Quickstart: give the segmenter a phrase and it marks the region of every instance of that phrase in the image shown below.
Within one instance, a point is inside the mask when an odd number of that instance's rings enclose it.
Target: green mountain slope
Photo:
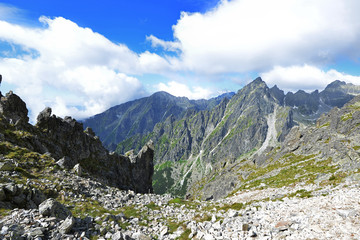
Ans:
[[[208,100],[190,100],[184,97],[175,97],[165,92],[157,92],[150,96],[129,102],[113,107],[102,113],[94,116],[83,121],[84,128],[91,127],[100,138],[103,143],[108,149],[113,150],[115,149],[118,143],[137,134],[144,135],[150,133],[153,129],[156,123],[166,120],[169,116],[173,116],[178,119],[184,116],[185,112],[189,109],[193,109],[194,111],[198,111],[206,109],[210,109],[217,105],[223,97],[231,97],[233,93],[227,93],[215,98]]]
[[[335,185],[341,182],[360,180],[360,96],[354,98],[341,109],[337,108],[332,109],[329,113],[319,118],[315,126],[300,127],[298,126],[293,127],[282,143],[279,143],[276,148],[268,149],[261,154],[250,154],[243,156],[237,161],[218,169],[212,173],[204,177],[202,183],[211,182],[208,184],[201,184],[192,188],[191,191],[196,197],[206,199],[213,198],[217,198],[225,196],[219,194],[227,181],[232,180],[232,187],[228,189],[227,193],[233,193],[271,188],[276,188],[289,187],[297,185],[309,186],[314,185],[319,189],[328,185]],[[305,192],[307,196],[311,196],[311,192]],[[275,196],[275,198],[280,198],[285,196]]]
[[[179,121],[171,115],[165,122],[157,124],[152,133],[143,138],[139,135],[120,144],[117,151],[126,150],[150,139],[154,140],[155,150],[155,171],[153,179],[154,191],[159,193],[168,192],[178,195],[185,195],[191,187],[201,181],[203,177],[213,172],[218,166],[236,161],[241,155],[253,151],[262,152],[268,147],[274,146],[276,142],[284,137],[293,125],[290,108],[280,106],[278,100],[272,95],[270,90],[259,77],[241,90],[229,100],[225,99],[213,109],[198,112],[190,111]]]

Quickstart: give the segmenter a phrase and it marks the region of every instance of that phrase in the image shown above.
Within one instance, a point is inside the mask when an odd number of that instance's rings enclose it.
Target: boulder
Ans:
[[[74,217],[70,216],[69,215],[59,227],[59,232],[63,234],[66,234],[70,232],[75,223],[75,221]]]
[[[65,219],[69,216],[72,216],[71,212],[64,206],[62,204],[51,198],[50,198],[46,200],[39,205],[39,212],[44,216],[48,216],[55,217],[61,219]]]
[[[81,164],[76,164],[73,169],[72,171],[79,176],[82,176],[83,172],[83,170],[81,166],[79,165]]]
[[[52,109],[50,107],[46,107],[45,109],[38,114],[37,118],[37,122],[45,121],[46,120],[50,118],[51,117]]]
[[[64,157],[60,159],[56,162],[60,167],[68,169],[71,169],[78,163],[75,161],[71,158],[67,156],[64,156]]]

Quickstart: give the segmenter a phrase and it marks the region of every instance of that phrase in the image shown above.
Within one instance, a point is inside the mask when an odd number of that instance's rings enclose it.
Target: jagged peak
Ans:
[[[262,79],[261,77],[257,77],[257,78],[250,83],[251,84],[258,85],[262,84],[260,85],[266,85],[266,84]]]
[[[334,81],[329,84],[328,84],[326,88],[334,88],[339,87],[343,85],[346,85],[346,82],[344,81],[336,80]]]
[[[278,90],[282,91],[281,88],[280,90],[276,84],[270,89]]]

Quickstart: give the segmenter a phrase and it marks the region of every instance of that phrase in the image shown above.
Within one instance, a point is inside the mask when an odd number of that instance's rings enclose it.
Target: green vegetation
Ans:
[[[171,187],[174,183],[174,181],[171,176],[173,163],[169,161],[162,164],[156,165],[154,169],[153,180],[153,189],[155,193],[159,194],[163,194],[167,192]]]
[[[149,204],[145,205],[146,207],[152,210],[160,210],[160,207],[155,204],[154,202],[150,202]]]
[[[235,190],[232,194],[244,189],[250,189],[254,188],[259,187],[261,183],[265,183],[267,187],[272,187],[279,188],[284,186],[288,186],[295,184],[299,182],[314,183],[319,173],[335,173],[339,167],[331,165],[332,159],[330,158],[326,160],[320,161],[316,161],[314,155],[302,156],[298,156],[292,153],[283,156],[280,160],[273,162],[266,166],[253,169],[253,171],[246,180],[244,180],[240,188]],[[340,175],[337,177],[337,181],[341,181],[344,176]],[[331,181],[332,184],[335,181]]]
[[[360,150],[360,146],[355,146],[352,148],[356,151]]]
[[[318,127],[319,128],[321,128],[330,126],[330,122],[326,122],[326,123]]]
[[[171,200],[167,203],[172,204],[186,204],[186,201],[182,199],[178,198],[175,198]]]
[[[154,166],[154,170],[159,171],[164,170],[164,169],[172,167],[173,163],[174,162],[168,161],[165,162],[161,164],[158,164]]]
[[[18,166],[14,170],[16,171],[26,178],[36,178],[43,175],[44,172],[48,172],[53,170],[56,163],[54,159],[46,155],[42,155],[38,153],[30,151],[29,149],[19,147],[12,144],[8,142],[0,142],[0,152],[5,158],[17,160]]]
[[[341,120],[344,121],[348,121],[346,120],[352,119],[352,112],[346,114],[342,116],[341,115]]]
[[[308,198],[312,197],[312,195],[311,191],[308,191],[304,189],[299,189],[301,190],[298,190],[295,192],[288,195],[287,197],[291,198],[292,197]]]
[[[219,210],[221,210],[228,211],[229,209],[238,210],[244,209],[246,205],[245,205],[242,203],[234,203],[230,205],[228,204],[227,204],[219,208]]]
[[[191,234],[191,230],[186,228],[184,232],[176,239],[179,240],[188,240],[190,239],[189,236]]]

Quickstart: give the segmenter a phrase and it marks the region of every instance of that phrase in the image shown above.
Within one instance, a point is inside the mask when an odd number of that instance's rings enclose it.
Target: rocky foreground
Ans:
[[[56,189],[60,184],[63,188],[56,199],[50,198],[45,199],[44,195],[35,191],[30,191],[39,183],[29,180],[24,184],[16,184],[12,182],[1,184],[0,199],[6,199],[11,195],[13,199],[22,199],[27,203],[34,199],[43,200],[37,208],[25,209],[2,210],[0,223],[0,239],[153,239],[360,239],[360,184],[356,182],[343,183],[337,186],[328,185],[323,187],[315,184],[311,185],[298,185],[290,187],[250,190],[239,193],[224,200],[214,201],[186,201],[166,195],[144,194],[136,194],[132,191],[123,191],[83,177],[77,176],[64,170],[55,174],[56,181],[40,180],[48,185],[48,189]],[[8,171],[2,171],[2,174],[15,174]]]

